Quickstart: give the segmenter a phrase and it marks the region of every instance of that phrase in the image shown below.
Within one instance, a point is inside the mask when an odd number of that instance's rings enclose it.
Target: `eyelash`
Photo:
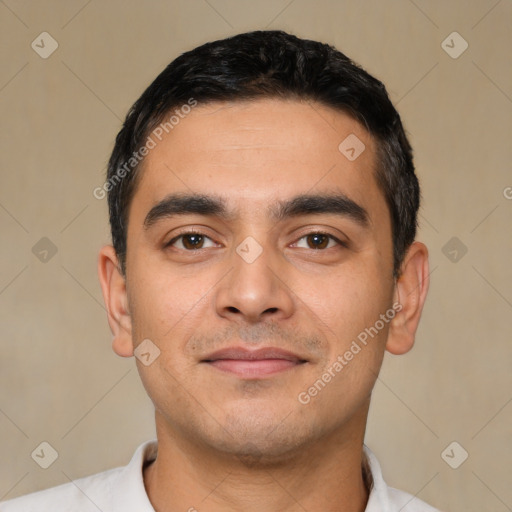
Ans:
[[[344,248],[348,248],[348,244],[340,240],[336,237],[331,234],[331,233],[319,230],[316,230],[302,235],[295,243],[311,235],[321,235],[326,236],[330,239],[334,241],[340,246]],[[164,249],[170,247],[177,241],[181,238],[190,235],[199,235],[212,240],[212,239],[203,233],[199,231],[193,230],[189,230],[182,233],[172,239],[164,245]],[[186,249],[178,249],[188,252],[197,252],[202,249],[195,249],[190,250]],[[318,249],[309,249],[315,251],[320,250]],[[319,249],[322,251],[325,251],[326,249]]]

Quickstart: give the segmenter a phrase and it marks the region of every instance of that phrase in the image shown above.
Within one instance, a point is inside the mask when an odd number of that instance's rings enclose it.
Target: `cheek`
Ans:
[[[314,287],[306,286],[298,293],[302,301],[333,331],[342,339],[346,340],[350,336],[357,335],[359,331],[374,324],[380,314],[385,313],[390,306],[393,292],[393,286],[392,279],[384,279],[380,263],[374,261],[365,265],[360,262],[350,265],[343,265],[338,270],[319,282]]]
[[[166,416],[168,421],[172,423],[172,418],[168,416],[169,411],[174,411],[181,410],[185,408],[193,409],[193,404],[189,403],[191,394],[184,391],[183,383],[184,381],[183,375],[177,373],[176,369],[172,365],[167,359],[163,351],[160,356],[149,366],[144,366],[138,362],[137,367],[142,383],[147,393],[157,410],[161,413]]]
[[[313,378],[304,385],[302,399],[311,401],[312,409],[330,411],[334,418],[336,411],[354,412],[370,395],[381,366],[385,348],[385,342],[391,316],[387,317],[388,322],[382,321],[380,316],[390,310],[390,287],[385,283],[380,283],[377,279],[377,272],[367,272],[359,274],[355,271],[350,273],[345,273],[323,290],[322,294],[315,297],[315,312],[326,327],[325,331],[329,342],[327,359],[315,369]]]
[[[211,299],[208,291],[211,287],[209,280],[195,276],[191,278],[185,278],[177,272],[171,272],[163,265],[152,265],[148,264],[135,268],[133,274],[134,278],[129,280],[132,290],[129,296],[133,327],[137,340],[147,337],[151,339],[168,341],[177,338],[176,333],[180,331],[180,337],[184,338],[189,330],[191,335],[193,330]]]

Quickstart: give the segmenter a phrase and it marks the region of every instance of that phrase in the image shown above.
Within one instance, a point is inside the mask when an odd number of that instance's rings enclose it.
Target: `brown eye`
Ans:
[[[306,237],[307,239],[308,246],[313,249],[324,249],[328,246],[329,242],[329,238],[327,235],[321,234],[311,234]]]
[[[215,245],[212,240],[208,237],[202,234],[198,233],[191,232],[189,233],[184,233],[170,241],[166,246],[171,246],[180,249],[188,251],[192,251],[202,249],[208,247],[214,247]],[[209,241],[211,245],[205,246],[205,245]]]
[[[194,234],[190,234],[188,235],[184,235],[183,238],[183,242],[182,240],[183,246],[187,249],[197,249],[202,248],[203,242],[204,244],[204,239],[202,235]]]
[[[302,237],[296,244],[300,247],[317,250],[323,250],[332,247],[336,245],[343,245],[336,238],[331,235],[324,233],[317,232],[319,233],[311,233]]]

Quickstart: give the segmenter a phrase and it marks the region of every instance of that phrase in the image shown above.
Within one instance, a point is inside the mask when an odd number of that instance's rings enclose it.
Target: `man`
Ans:
[[[108,193],[113,245],[101,248],[98,269],[116,354],[127,358],[135,355],[141,379],[155,406],[157,440],[140,445],[129,465],[5,503],[3,511],[227,511],[262,512],[323,511],[433,511],[431,507],[409,494],[386,487],[377,459],[363,443],[371,393],[386,350],[397,355],[411,350],[428,287],[428,254],[425,246],[415,240],[419,194],[409,142],[383,85],[332,47],[275,31],[259,31],[206,44],[178,57],[158,76],[131,109],[116,140],[105,185],[94,194]]]

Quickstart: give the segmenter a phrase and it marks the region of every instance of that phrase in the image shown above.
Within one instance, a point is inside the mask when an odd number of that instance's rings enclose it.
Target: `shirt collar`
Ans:
[[[370,449],[365,445],[363,445],[363,452],[367,459],[372,479],[372,486],[365,512],[394,512],[389,497],[387,484],[384,481],[380,465],[376,457]]]
[[[140,445],[135,452],[129,464],[122,469],[117,478],[113,483],[111,490],[113,512],[126,512],[130,511],[145,512],[155,512],[150,502],[145,489],[143,478],[143,466],[157,458],[157,440],[153,439]],[[367,446],[363,444],[363,452],[366,457],[370,471],[371,489],[365,512],[395,512],[391,505],[388,493],[388,488],[383,478],[379,462],[375,456]]]
[[[155,512],[150,502],[145,489],[143,478],[143,466],[156,458],[157,452],[157,440],[154,439],[141,444],[135,452],[129,464],[122,469],[117,478],[113,483],[111,491],[112,499],[112,512],[127,512],[131,511],[144,512]]]

